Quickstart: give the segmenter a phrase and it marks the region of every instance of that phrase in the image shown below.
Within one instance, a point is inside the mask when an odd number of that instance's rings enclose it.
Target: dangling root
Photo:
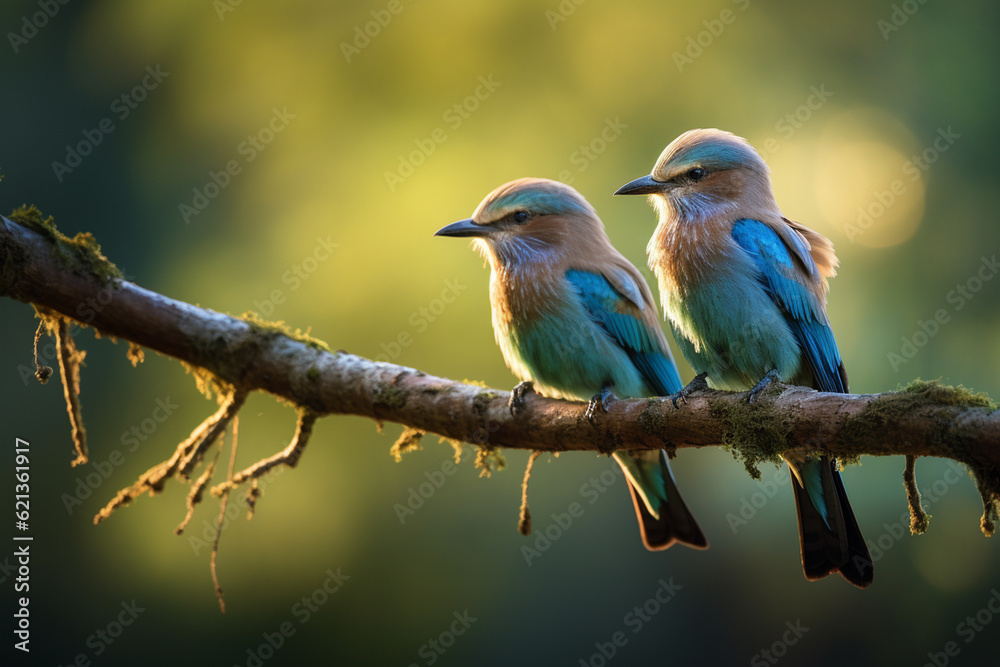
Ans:
[[[72,436],[77,457],[71,462],[72,467],[88,462],[88,453],[86,441],[86,433],[83,423],[79,398],[80,388],[80,366],[86,356],[86,352],[82,352],[77,349],[72,339],[68,334],[68,327],[67,320],[59,317],[55,324],[50,319],[47,325],[50,330],[55,327],[56,344],[59,364],[67,407],[72,429]],[[36,371],[37,376],[44,371]]]
[[[42,319],[40,322],[35,334],[33,347],[34,361],[36,368],[35,376],[41,384],[46,384],[54,371],[51,367],[41,365],[38,349],[41,336],[47,328],[46,320]]]
[[[204,437],[193,442],[188,438],[189,446],[181,458],[179,466],[176,470],[177,476],[186,481],[193,470],[201,461],[205,453],[215,440],[223,434],[228,425],[236,416],[246,397],[245,393],[232,393],[224,402],[224,407],[228,402],[231,407],[224,414],[223,419],[217,422],[209,428]]]
[[[535,461],[539,456],[540,452],[536,450],[531,453],[528,460],[522,484],[522,493],[521,504],[519,513],[518,530],[523,536],[530,536],[532,529],[532,520],[527,498],[528,485],[531,475],[533,465]]]
[[[187,474],[184,470],[185,465],[188,471],[201,460],[204,453],[224,431],[242,406],[246,396],[246,392],[232,391],[223,401],[218,411],[199,425],[186,440],[179,444],[171,458],[151,468],[141,475],[137,481],[127,488],[120,490],[114,499],[98,512],[93,521],[97,524],[106,519],[118,508],[130,503],[147,490],[152,496],[160,492],[169,477],[175,476],[187,480]]]
[[[217,559],[219,547],[229,497],[228,490],[222,494],[215,536],[210,558],[210,570],[221,613],[225,613],[225,603],[223,591],[219,582],[217,571]],[[235,465],[238,441],[238,414],[233,420],[233,433],[230,459],[227,476],[227,481],[232,482]]]
[[[295,467],[310,438],[312,430],[318,415],[312,411],[302,408],[299,415],[296,431],[290,444],[282,451],[270,457],[261,460],[233,475],[227,481],[212,488],[211,492],[215,497],[220,497],[245,482],[255,480],[261,477],[273,468],[280,465]]]
[[[219,446],[216,455],[193,485],[186,498],[186,505],[187,511],[185,516],[175,529],[175,535],[181,535],[193,516],[196,506],[202,501],[205,488],[211,480],[219,455],[223,447],[223,439],[220,437]]]
[[[928,528],[930,516],[925,511],[922,506],[920,494],[915,481],[915,463],[916,457],[908,454],[905,458],[905,465],[903,477],[910,513],[910,524],[911,534],[923,534]]]

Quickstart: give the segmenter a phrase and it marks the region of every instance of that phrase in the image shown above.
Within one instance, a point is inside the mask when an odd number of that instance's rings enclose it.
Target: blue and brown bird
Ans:
[[[648,260],[658,279],[661,301],[683,354],[697,373],[704,373],[713,388],[750,392],[751,401],[775,378],[829,392],[848,392],[848,379],[826,312],[827,278],[834,276],[838,261],[831,242],[817,232],[784,217],[774,198],[767,164],[745,139],[717,129],[696,129],[680,135],[665,148],[650,173],[621,187],[615,194],[648,195],[660,219],[647,248]],[[813,581],[837,571],[854,586],[867,588],[873,580],[873,562],[850,505],[836,461],[826,456],[798,453],[784,456],[792,472],[799,528],[802,563],[806,578]]]
[[[531,388],[546,396],[589,401],[588,416],[607,408],[616,397],[670,396],[682,389],[680,376],[658,322],[658,312],[649,287],[635,266],[613,247],[595,210],[574,188],[547,179],[525,178],[498,187],[481,202],[471,217],[437,230],[436,236],[469,237],[491,267],[490,293],[494,334],[507,366],[522,381],[511,394],[514,407]],[[617,451],[613,455],[625,474],[638,517],[643,541],[649,550],[663,550],[678,542],[697,548],[707,548],[707,541],[676,486],[664,451]]]

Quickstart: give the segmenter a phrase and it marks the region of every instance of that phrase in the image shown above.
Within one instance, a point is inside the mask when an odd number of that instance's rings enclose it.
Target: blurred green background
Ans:
[[[504,389],[515,384],[493,343],[483,263],[461,243],[431,237],[441,225],[468,216],[488,190],[529,174],[568,181],[594,203],[616,245],[642,269],[655,215],[640,198],[612,199],[616,187],[648,171],[665,144],[692,127],[721,127],[748,138],[767,158],[784,213],[832,238],[842,261],[828,307],[855,392],[879,392],[923,376],[1000,394],[1000,282],[987,262],[998,250],[996,27],[1000,12],[996,3],[599,2],[580,3],[286,2],[78,1],[67,4],[9,1],[0,6],[2,108],[0,210],[35,202],[67,233],[90,230],[132,281],[170,296],[234,314],[250,310],[310,331],[334,347]],[[916,471],[933,519],[928,534],[913,538],[903,528],[902,458],[867,459],[844,474],[853,505],[877,561],[875,586],[862,593],[836,577],[810,584],[801,575],[792,497],[785,477],[768,467],[757,483],[722,449],[684,450],[673,465],[681,487],[713,544],[709,551],[644,552],[626,490],[609,459],[581,453],[538,460],[529,494],[537,533],[526,540],[515,529],[525,452],[507,452],[508,469],[483,480],[466,457],[453,475],[439,473],[452,451],[432,438],[397,465],[387,453],[400,427],[344,417],[322,419],[299,468],[271,478],[252,522],[240,515],[225,530],[218,565],[229,611],[219,614],[210,582],[207,545],[218,510],[213,500],[201,506],[185,536],[173,536],[187,489],[174,482],[94,528],[89,519],[114,493],[160,459],[213,409],[177,363],[153,354],[132,370],[123,344],[77,335],[88,356],[81,387],[93,463],[73,470],[68,426],[58,382],[42,386],[31,378],[31,307],[0,299],[4,443],[25,437],[32,446],[32,653],[15,664],[180,664],[574,665],[645,664],[923,664],[955,642],[951,664],[992,665],[1000,626],[986,606],[1000,584],[999,546],[979,533],[980,501],[971,481],[940,461],[921,460]],[[242,410],[239,460],[244,464],[284,446],[294,429],[293,412],[257,395]],[[521,549],[547,532],[556,538],[529,565]],[[576,501],[584,511],[563,530],[554,519]],[[332,596],[321,589],[337,568],[349,577]],[[667,604],[654,602],[662,580],[681,587]],[[131,601],[144,610],[125,628],[114,625]],[[423,490],[424,504],[401,519],[398,509]],[[8,547],[0,578],[12,589]],[[947,322],[922,327],[943,308]],[[306,613],[302,597],[324,602]]]

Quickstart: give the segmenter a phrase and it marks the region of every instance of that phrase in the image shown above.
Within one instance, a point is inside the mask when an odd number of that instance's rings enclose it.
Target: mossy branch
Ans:
[[[935,456],[953,459],[968,465],[984,498],[983,530],[993,529],[1000,492],[1000,413],[992,399],[965,389],[918,381],[900,390],[867,395],[825,393],[777,384],[752,406],[745,395],[712,391],[695,392],[678,410],[664,398],[619,400],[593,423],[584,416],[586,404],[529,396],[515,417],[508,407],[509,392],[457,382],[398,365],[374,362],[342,351],[331,352],[319,341],[250,316],[236,317],[177,301],[127,282],[110,268],[91,237],[71,241],[38,221],[22,224],[3,218],[0,227],[0,295],[35,304],[64,319],[78,321],[106,334],[136,344],[177,358],[224,395],[223,406],[178,447],[172,458],[152,469],[110,503],[97,519],[146,490],[157,492],[169,475],[185,480],[251,391],[265,391],[294,404],[300,411],[297,433],[285,451],[251,466],[214,490],[222,493],[273,465],[294,465],[317,417],[348,414],[400,423],[409,429],[400,449],[413,445],[424,432],[480,446],[481,462],[500,461],[498,447],[557,452],[698,447],[725,445],[755,474],[761,461],[778,461],[787,450],[816,449],[849,461],[863,455]],[[81,304],[101,303],[81,317]]]

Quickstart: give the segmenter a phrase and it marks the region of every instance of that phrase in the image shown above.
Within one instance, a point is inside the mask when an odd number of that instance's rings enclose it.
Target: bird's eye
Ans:
[[[692,169],[687,172],[687,176],[691,181],[696,182],[702,180],[706,174],[705,170],[699,167],[697,167]]]
[[[514,222],[520,224],[525,222],[530,218],[528,212],[521,210],[512,213],[512,218]]]

